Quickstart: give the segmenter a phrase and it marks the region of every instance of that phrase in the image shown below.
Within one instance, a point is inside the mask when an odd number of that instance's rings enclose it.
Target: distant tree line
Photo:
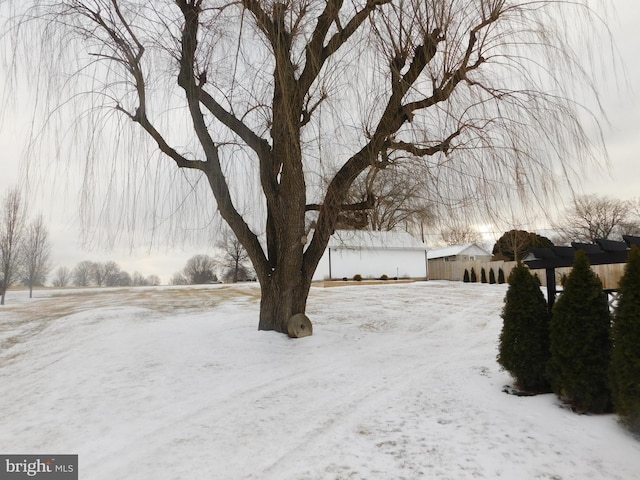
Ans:
[[[28,221],[26,205],[19,190],[15,188],[8,191],[4,196],[0,204],[0,304],[4,304],[6,291],[11,285],[20,284],[29,287],[31,297],[33,286],[44,286],[52,269],[50,258],[51,248],[47,230],[42,215],[37,216],[32,222]],[[221,279],[226,282],[246,281],[255,279],[255,273],[251,267],[247,253],[229,229],[224,229],[216,246],[221,253],[215,257],[199,254],[189,259],[183,270],[174,274],[170,283],[175,285],[215,283]],[[98,287],[153,286],[160,284],[160,278],[156,275],[146,276],[136,271],[132,274],[123,270],[115,261],[97,262],[86,260],[80,262],[71,269],[65,266],[58,267],[50,281],[54,287]]]
[[[48,232],[41,214],[29,222],[28,209],[19,190],[15,188],[7,191],[0,202],[0,304],[4,304],[6,292],[13,285],[20,284],[28,287],[31,297],[34,286],[44,286],[52,269],[51,260],[51,246]],[[74,286],[78,287],[99,286],[131,286],[160,285],[160,280],[157,275],[145,276],[136,271],[132,275],[122,269],[117,263],[112,261],[102,262],[81,261],[72,269],[62,266],[57,269],[51,282],[54,287]]]
[[[131,274],[124,270],[114,261],[101,262],[81,261],[72,269],[62,266],[56,270],[51,284],[55,287],[65,287],[69,286],[82,287],[90,287],[141,286],[155,286],[160,284],[160,278],[156,275],[145,276],[137,271]]]
[[[191,257],[187,262],[183,270],[174,273],[170,281],[170,285],[189,285],[208,284],[221,282],[230,283],[242,282],[255,280],[255,273],[249,265],[247,259],[242,257],[245,253],[241,254],[237,251],[234,257],[224,258],[227,256],[217,257],[201,254]]]
[[[221,280],[227,283],[232,283],[255,280],[256,276],[250,265],[248,254],[242,245],[229,229],[224,229],[216,246],[221,253],[215,257],[203,254],[195,255],[188,260],[183,270],[174,274],[170,281],[171,285],[182,285],[215,283]]]
[[[640,235],[640,199],[630,200],[622,200],[607,196],[585,195],[574,199],[571,205],[566,209],[558,222],[554,224],[554,228],[560,235],[559,242],[568,243],[573,241],[587,243],[594,243],[598,239],[604,239],[620,241],[624,235]]]

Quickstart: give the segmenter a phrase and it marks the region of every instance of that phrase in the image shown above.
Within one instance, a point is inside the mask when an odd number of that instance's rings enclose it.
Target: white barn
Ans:
[[[357,274],[361,275],[363,279],[372,278],[380,278],[383,274],[390,278],[412,278],[427,279],[427,246],[406,232],[366,231],[341,230],[334,233],[313,277],[315,281],[346,278],[351,279]]]

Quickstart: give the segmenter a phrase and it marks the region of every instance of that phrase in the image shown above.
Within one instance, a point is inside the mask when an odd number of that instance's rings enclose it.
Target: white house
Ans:
[[[475,243],[465,243],[467,244],[456,245],[430,250],[428,253],[428,261],[435,260],[444,262],[457,261],[490,261],[492,254]]]
[[[341,230],[334,233],[330,239],[326,250],[313,277],[314,280],[340,279],[345,278],[351,279],[357,274],[361,275],[363,279],[370,278],[380,278],[383,274],[390,278],[416,278],[425,279],[427,275],[427,249],[426,245],[405,232],[365,231]]]

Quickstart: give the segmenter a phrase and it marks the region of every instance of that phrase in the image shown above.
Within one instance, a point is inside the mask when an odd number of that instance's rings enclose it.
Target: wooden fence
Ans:
[[[492,268],[497,282],[499,269],[503,270],[507,280],[511,271],[516,266],[516,262],[492,261],[460,261],[446,262],[438,259],[429,261],[429,280],[440,280],[463,281],[465,269],[471,272],[472,267],[474,269],[477,277],[477,281],[481,282],[481,272],[483,268],[485,269],[487,281],[489,281],[490,271]],[[610,264],[608,265],[598,265],[592,266],[593,271],[599,276],[605,289],[617,289],[619,280],[623,273],[625,264]],[[562,275],[570,273],[571,267],[559,268],[555,270],[556,280],[556,284],[560,287]],[[546,275],[545,270],[533,270],[539,277],[542,285],[546,287]]]

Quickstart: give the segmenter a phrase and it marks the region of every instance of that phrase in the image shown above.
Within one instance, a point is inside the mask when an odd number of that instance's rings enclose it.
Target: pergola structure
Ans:
[[[523,261],[531,270],[544,269],[546,273],[547,285],[547,298],[550,310],[553,306],[557,293],[555,275],[555,268],[571,267],[574,261],[576,251],[581,250],[585,251],[591,265],[615,264],[626,263],[629,250],[632,245],[640,246],[640,236],[623,235],[623,242],[600,239],[594,244],[572,242],[571,246],[555,246],[547,248],[531,248],[531,253],[535,258]],[[607,294],[615,293],[615,289],[608,289]]]

